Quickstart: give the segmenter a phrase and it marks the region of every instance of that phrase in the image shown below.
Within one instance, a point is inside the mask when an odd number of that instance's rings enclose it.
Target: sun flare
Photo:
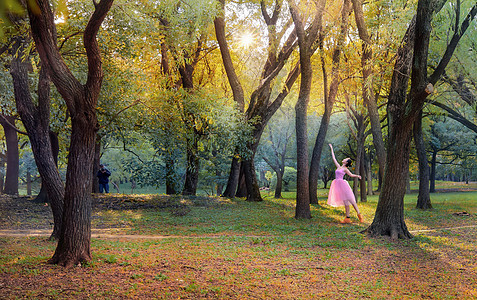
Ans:
[[[251,46],[254,43],[255,39],[255,38],[252,32],[246,32],[240,37],[239,41],[241,46],[245,48],[247,48]]]

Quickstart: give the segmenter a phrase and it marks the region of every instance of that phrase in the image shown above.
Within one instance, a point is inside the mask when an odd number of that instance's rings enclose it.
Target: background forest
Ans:
[[[112,171],[112,180],[120,193],[165,193],[167,181],[176,193],[183,192],[187,170],[196,167],[197,187],[193,194],[221,194],[227,182],[231,157],[235,154],[247,158],[247,143],[251,142],[250,132],[254,122],[260,122],[242,114],[233,98],[212,23],[218,12],[214,3],[195,1],[185,3],[116,1],[108,15],[98,37],[103,62],[104,78],[97,109],[100,127],[97,133],[97,158]],[[350,157],[358,161],[356,150],[362,146],[362,165],[369,179],[370,191],[378,189],[378,169],[368,114],[362,94],[362,86],[372,86],[385,139],[387,122],[386,107],[395,54],[415,9],[411,1],[373,1],[366,5],[364,15],[372,41],[373,77],[364,83],[361,74],[362,45],[354,19],[350,17],[344,43],[338,45],[341,3],[328,4],[319,48],[312,57],[313,79],[308,110],[308,141],[311,154],[325,109],[325,100],[333,72],[339,72],[339,80],[325,143],[333,143],[340,157]],[[475,84],[475,30],[469,30],[460,43],[445,73],[424,107],[422,128],[426,155],[431,169],[431,180],[476,181]],[[292,31],[290,12],[284,7],[279,12],[277,24],[267,32],[266,16],[276,5],[285,3],[226,3],[224,16],[230,53],[238,79],[242,84],[246,108],[257,104],[248,102],[258,87],[259,79],[272,47],[280,47]],[[262,135],[252,142],[259,143],[254,158],[261,187],[296,189],[296,151],[294,109],[299,86],[297,81],[290,89],[283,102],[264,127]],[[38,193],[41,182],[24,128],[16,112],[12,81],[9,68],[13,53],[9,48],[14,34],[28,34],[28,28],[20,20],[13,30],[8,26],[3,37],[2,57],[3,62],[1,95],[3,128],[14,124],[20,132],[14,146],[18,148],[20,193]],[[79,79],[83,78],[86,57],[80,38],[93,8],[91,1],[69,1],[55,6],[59,48],[68,66]],[[58,162],[60,172],[65,179],[71,124],[66,107],[59,93],[52,89],[50,130],[59,138]],[[435,67],[452,34],[456,20],[456,4],[448,2],[434,19],[429,61],[430,68]],[[269,87],[271,98],[276,97],[298,59],[297,53],[292,53]],[[321,152],[320,185],[325,187],[334,168],[327,147]],[[39,61],[31,44],[28,59],[30,87],[34,90],[38,81]],[[4,133],[2,147],[2,185],[7,193],[16,193],[15,187],[5,186],[8,136]],[[417,153],[412,151],[409,172],[410,180],[419,180]],[[183,66],[188,67],[191,87],[184,87]],[[339,48],[342,58],[337,62],[333,61],[333,53]],[[470,1],[462,1],[460,11],[463,16]]]

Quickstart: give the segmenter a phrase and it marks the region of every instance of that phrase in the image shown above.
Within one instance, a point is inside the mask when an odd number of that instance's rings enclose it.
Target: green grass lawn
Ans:
[[[122,204],[120,209],[95,209],[93,213],[93,228],[113,229],[105,231],[118,238],[92,238],[93,260],[88,264],[70,269],[44,264],[54,251],[56,243],[47,241],[44,237],[0,237],[0,298],[64,299],[68,298],[99,299],[338,299],[348,298],[369,299],[477,299],[477,238],[477,192],[440,193],[432,194],[431,198],[434,209],[425,211],[415,209],[417,194],[405,196],[405,222],[415,238],[393,242],[386,238],[372,239],[359,233],[372,222],[378,200],[378,196],[370,196],[367,202],[358,204],[365,218],[365,223],[359,223],[353,213],[353,224],[342,225],[337,222],[344,217],[344,209],[325,206],[327,190],[320,190],[320,205],[312,205],[312,220],[295,220],[294,215],[295,205],[294,192],[284,193],[284,199],[276,199],[264,192],[264,202],[252,203],[239,199],[169,197],[157,195],[136,195],[132,197],[121,195],[100,195],[103,202],[109,201]],[[466,211],[471,216],[458,216],[452,214]],[[148,236],[142,239],[132,238],[124,235]]]

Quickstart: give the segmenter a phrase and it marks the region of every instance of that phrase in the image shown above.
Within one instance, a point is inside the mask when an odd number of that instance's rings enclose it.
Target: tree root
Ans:
[[[407,230],[406,226],[402,226],[397,225],[391,226],[377,225],[373,224],[369,226],[369,227],[359,233],[365,234],[369,237],[374,238],[385,237],[389,237],[392,241],[396,241],[400,239],[404,240],[413,238],[412,234]]]

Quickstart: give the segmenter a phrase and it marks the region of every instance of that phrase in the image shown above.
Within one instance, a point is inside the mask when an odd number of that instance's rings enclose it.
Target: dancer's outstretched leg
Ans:
[[[352,203],[353,207],[355,210],[357,214],[358,218],[361,223],[363,222],[363,218],[356,203]],[[347,216],[349,216],[349,212],[347,212]],[[349,211],[349,208],[348,209]]]

